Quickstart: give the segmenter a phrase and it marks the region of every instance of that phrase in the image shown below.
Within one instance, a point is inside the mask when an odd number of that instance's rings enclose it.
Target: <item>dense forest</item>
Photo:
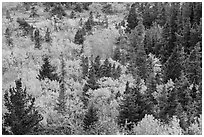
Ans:
[[[196,2],[124,2],[14,2],[7,3],[3,1],[2,6],[2,134],[7,135],[202,135],[202,2]]]

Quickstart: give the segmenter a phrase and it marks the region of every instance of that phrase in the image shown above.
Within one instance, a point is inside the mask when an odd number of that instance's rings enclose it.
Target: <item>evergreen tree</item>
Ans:
[[[6,28],[5,32],[4,36],[5,34],[6,39],[6,42],[10,48],[11,45],[13,45],[13,40],[11,36],[12,36],[12,33],[10,29],[8,28]]]
[[[146,62],[147,56],[144,47],[144,42],[143,44],[144,39],[144,35],[145,31],[144,27],[142,23],[142,18],[140,18],[138,25],[131,33],[131,43],[129,53],[128,53],[130,57],[130,64],[128,68],[130,72],[131,72],[133,76],[136,74],[138,74],[142,79],[146,79]]]
[[[127,32],[131,32],[131,30],[133,30],[138,24],[138,18],[137,20],[138,14],[136,12],[136,3],[133,3],[131,6],[131,8],[129,12],[129,14],[127,20],[127,24],[128,22],[127,27]]]
[[[45,79],[46,78],[50,79],[51,80],[57,80],[58,82],[59,79],[57,75],[57,73],[55,73],[56,68],[51,65],[49,61],[49,57],[46,55],[43,59],[44,64],[42,65],[40,71],[39,69],[39,74],[37,78],[37,79],[41,80],[40,81]]]
[[[162,49],[160,53],[161,53],[161,60],[162,64],[166,62],[171,55],[173,51],[176,46],[176,33],[178,28],[177,25],[176,21],[177,21],[178,10],[179,8],[179,3],[171,3],[171,5],[168,4],[169,8],[169,9],[167,13],[167,19],[166,23],[162,32],[162,43],[163,45],[161,49]]]
[[[117,46],[114,50],[113,56],[113,60],[118,61],[122,60],[121,59],[121,55],[119,46]]]
[[[83,122],[84,131],[85,129],[86,131],[92,129],[90,128],[94,128],[94,126],[98,120],[99,119],[97,115],[97,109],[95,108],[93,103],[92,102],[88,109],[87,114],[86,112]]]
[[[140,89],[138,84],[137,87],[133,88],[125,87],[127,88],[125,89],[130,91],[125,91],[126,94],[125,94],[123,99],[120,105],[119,109],[118,124],[121,126],[125,126],[125,124],[126,122],[130,124],[127,125],[128,130],[131,130],[133,125],[133,124],[137,124],[140,120],[141,121],[144,116],[146,112],[146,105],[144,101],[144,96],[140,93]]]
[[[83,44],[84,40],[85,40],[84,36],[86,35],[84,28],[80,29],[76,32],[74,39],[74,41],[75,43],[80,45]]]
[[[201,51],[199,43],[198,43],[191,52],[189,56],[186,61],[186,65],[185,67],[186,73],[190,83],[194,83],[195,81],[195,84],[199,85],[200,82],[201,84],[202,78],[202,58]]]
[[[184,70],[184,63],[185,59],[184,61],[185,58],[182,51],[179,47],[178,45],[177,48],[176,46],[172,54],[166,62],[164,66],[164,80],[165,84],[168,80],[172,79],[173,81],[181,75],[181,71]]]
[[[23,90],[21,79],[15,81],[16,87],[16,88],[12,87],[7,91],[5,92],[4,97],[5,101],[5,105],[7,109],[8,110],[3,117],[4,119],[4,127],[10,127],[12,134],[17,135],[22,135],[29,134],[38,124],[43,118],[34,107],[35,99],[36,98],[34,98],[26,92],[26,88],[24,89]]]
[[[108,59],[105,59],[105,60],[101,66],[100,69],[101,77],[111,77],[111,65],[110,67],[111,63],[109,63]]]
[[[66,66],[65,65],[64,56],[63,58],[63,53],[61,53],[61,60],[60,58],[61,62],[61,68],[60,83],[60,88],[58,100],[57,107],[56,109],[58,110],[58,113],[64,114],[64,113],[66,110],[66,101],[65,94],[66,90],[65,85],[66,84],[65,79],[66,72],[65,69]]]
[[[87,80],[83,88],[82,96],[82,100],[84,104],[85,107],[89,106],[88,105],[89,100],[89,96],[87,92],[88,92],[89,88],[90,89],[94,90],[99,88],[99,86],[97,82],[97,77],[96,79],[95,71],[93,66],[93,62],[90,64],[92,64],[90,70],[89,68],[88,76]]]
[[[41,45],[40,40],[40,33],[38,28],[35,28],[34,32],[34,36],[35,48],[36,48],[40,49]]]
[[[100,67],[101,65],[100,60],[101,60],[100,56],[97,56],[94,61],[93,65],[94,71],[95,69],[95,74],[97,78],[100,78],[101,74],[100,73]]]
[[[49,28],[47,27],[45,36],[44,40],[45,38],[45,42],[50,43],[52,39],[50,35],[50,33],[51,33]]]
[[[86,78],[84,77],[88,76],[89,62],[88,57],[84,57],[84,54],[81,58],[81,62],[82,72],[82,78]]]

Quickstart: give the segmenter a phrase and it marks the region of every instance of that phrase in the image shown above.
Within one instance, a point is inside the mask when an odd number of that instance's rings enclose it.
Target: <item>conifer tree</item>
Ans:
[[[58,110],[58,113],[64,114],[64,113],[66,110],[66,101],[65,94],[66,90],[65,85],[66,84],[65,79],[66,72],[65,67],[66,67],[65,65],[64,56],[63,58],[63,53],[61,53],[61,60],[60,58],[61,62],[61,68],[60,83],[60,88],[58,100],[57,107],[56,109]]]
[[[43,59],[44,64],[42,65],[40,71],[39,69],[39,73],[37,79],[41,80],[40,81],[45,79],[46,78],[50,79],[51,80],[57,80],[58,82],[59,79],[57,75],[57,73],[55,73],[56,68],[50,64],[49,59],[50,58],[46,55]]]
[[[7,91],[5,92],[4,97],[5,101],[5,105],[7,109],[8,110],[3,117],[4,119],[4,127],[10,127],[12,134],[17,135],[22,135],[29,134],[38,124],[43,118],[34,107],[35,99],[36,98],[34,98],[26,92],[26,88],[23,89],[21,79],[15,81],[16,87],[16,88],[12,87]]]
[[[115,79],[118,79],[120,77],[122,70],[120,66],[118,65],[115,72]]]
[[[45,38],[45,42],[50,43],[52,39],[50,35],[50,33],[51,33],[49,28],[47,27],[45,36],[44,40]]]
[[[144,116],[146,112],[146,105],[144,100],[144,96],[140,93],[140,89],[138,85],[137,86],[137,87],[132,88],[126,87],[126,89],[124,97],[120,105],[119,109],[118,124],[121,126],[125,126],[126,121],[128,123],[130,123],[127,126],[128,130],[131,130],[133,125],[133,124],[137,124],[140,120],[141,121]],[[127,91],[128,90],[130,91]]]
[[[128,53],[130,57],[130,62],[129,69],[133,76],[133,78],[135,74],[138,74],[142,79],[146,79],[146,62],[147,56],[144,47],[144,42],[143,44],[144,39],[144,35],[145,31],[144,27],[142,23],[142,18],[140,18],[138,25],[131,33],[131,43],[129,53]]]
[[[81,62],[82,72],[82,78],[86,78],[84,77],[88,76],[89,62],[88,57],[85,57],[84,54],[81,58]]]
[[[94,61],[93,65],[94,71],[95,69],[95,74],[97,78],[100,78],[101,74],[100,73],[100,67],[101,65],[100,60],[101,60],[100,56],[97,56]]]
[[[97,79],[95,74],[96,74],[93,66],[93,62],[90,64],[92,64],[90,69],[89,70],[88,74],[88,78],[83,88],[82,96],[82,100],[84,104],[85,107],[87,107],[89,102],[89,97],[88,93],[87,93],[89,89],[90,89],[94,90],[99,88],[99,86],[97,82]]]
[[[86,34],[86,33],[84,29],[84,28],[80,29],[76,32],[74,39],[74,41],[75,43],[80,45],[81,43],[82,45],[85,39],[84,37]]]
[[[137,20],[138,14],[136,12],[136,3],[133,3],[131,6],[131,8],[129,12],[129,14],[127,20],[128,24],[127,25],[127,32],[131,32],[131,30],[133,30],[138,24],[138,18]]]
[[[191,52],[189,56],[186,61],[186,67],[185,65],[187,76],[188,78],[190,83],[191,83],[195,82],[198,86],[200,82],[201,84],[202,78],[202,58],[200,46],[199,44],[201,43],[198,43]]]
[[[177,77],[178,79],[181,74],[181,71],[184,70],[184,63],[185,59],[184,61],[185,58],[183,54],[181,53],[183,53],[181,48],[178,46],[177,46],[172,53],[172,54],[166,62],[164,66],[164,82],[166,82],[171,79],[174,81]]]
[[[12,36],[12,33],[10,29],[8,28],[6,28],[5,32],[4,36],[5,34],[6,39],[6,42],[10,48],[11,45],[13,45],[13,40],[11,36]]]
[[[98,120],[99,119],[97,113],[97,109],[95,108],[93,103],[92,102],[88,109],[87,113],[85,115],[83,122],[83,126],[85,131],[87,131],[91,129],[92,128],[94,128],[94,126]]]
[[[40,40],[40,33],[38,28],[37,27],[34,31],[34,36],[35,48],[36,48],[40,49],[41,45]]]
[[[109,61],[107,60],[109,59],[105,59],[105,60],[101,66],[100,69],[101,77],[111,77],[111,66],[109,65],[111,65]]]
[[[114,51],[113,56],[113,60],[118,61],[122,60],[121,59],[121,57],[120,48],[117,46]]]

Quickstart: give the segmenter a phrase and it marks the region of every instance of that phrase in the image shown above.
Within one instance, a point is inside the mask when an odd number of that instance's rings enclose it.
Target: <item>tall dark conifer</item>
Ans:
[[[38,73],[37,79],[41,80],[45,80],[43,79],[47,78],[51,80],[56,80],[58,81],[59,79],[57,73],[55,73],[56,69],[55,67],[50,64],[49,57],[46,55],[43,59],[44,64],[42,65],[40,70],[39,71],[39,75]]]
[[[38,112],[34,106],[35,100],[32,96],[27,93],[26,88],[23,89],[21,79],[15,81],[16,86],[17,87],[13,88],[11,86],[9,90],[5,92],[4,97],[5,101],[5,105],[7,109],[8,110],[3,117],[4,120],[3,127],[10,127],[12,134],[17,135],[22,135],[29,134],[38,124],[43,118]]]

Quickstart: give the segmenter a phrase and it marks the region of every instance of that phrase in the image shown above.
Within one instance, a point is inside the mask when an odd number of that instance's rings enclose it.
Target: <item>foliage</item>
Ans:
[[[47,56],[46,55],[43,59],[44,63],[41,68],[41,70],[39,70],[39,74],[37,78],[40,80],[44,80],[45,78],[49,78],[51,80],[58,80],[58,77],[56,73],[55,72],[55,67],[52,66],[49,61],[49,57]]]
[[[130,30],[133,30],[138,24],[138,18],[137,20],[138,16],[138,15],[136,11],[136,3],[133,3],[131,6],[131,8],[129,12],[129,14],[127,20],[128,24],[127,25],[127,31],[130,32],[132,31]]]
[[[97,111],[93,104],[91,104],[88,109],[88,111],[85,115],[83,122],[84,122],[84,129],[86,130],[90,129],[89,130],[92,128],[94,128],[94,123],[95,125],[98,120],[97,113]]]
[[[22,87],[22,83],[20,78],[19,80],[15,81],[16,85],[16,88],[13,87],[13,88],[10,87],[9,91],[7,91],[4,95],[5,102],[5,106],[6,106],[8,111],[4,116],[4,126],[6,127],[10,127],[12,134],[17,135],[22,135],[27,134],[33,130],[33,129],[43,118],[34,107],[35,99],[30,95],[26,93],[26,87],[24,90]]]
[[[133,132],[132,134],[137,135],[181,135],[183,134],[182,130],[179,126],[179,122],[176,118],[176,117],[173,118],[170,124],[165,124],[156,119],[151,115],[145,115],[145,117],[136,125],[134,125]]]

